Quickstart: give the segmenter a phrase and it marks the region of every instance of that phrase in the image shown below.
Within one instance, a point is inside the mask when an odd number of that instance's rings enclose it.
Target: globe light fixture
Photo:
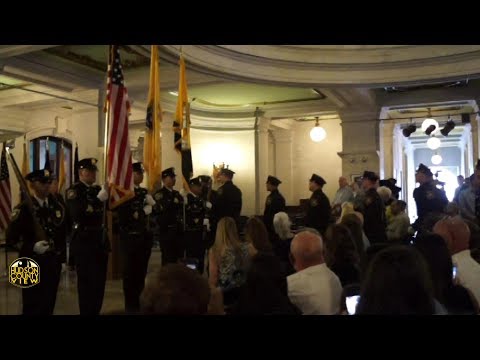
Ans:
[[[427,145],[431,150],[435,150],[439,148],[441,144],[441,140],[435,137],[432,137],[427,140]]]
[[[436,154],[432,156],[431,160],[432,164],[437,165],[441,164],[442,160],[443,160],[441,156],[438,154]]]
[[[431,117],[431,112],[429,107],[428,109],[428,116],[423,122],[421,128],[423,132],[426,132],[432,124],[433,125],[435,126],[435,129],[428,134],[433,134],[438,131],[439,125],[437,121]]]
[[[319,124],[319,120],[317,116],[316,119],[315,117],[316,121],[314,128],[310,130],[310,137],[312,141],[316,142],[320,142],[326,138],[326,132]]]

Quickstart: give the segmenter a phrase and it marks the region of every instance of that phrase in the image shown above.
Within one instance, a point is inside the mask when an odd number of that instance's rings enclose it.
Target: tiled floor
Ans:
[[[22,310],[22,304],[21,289],[11,285],[8,281],[5,264],[5,255],[3,247],[0,251],[0,315],[12,315],[21,314]],[[62,275],[59,287],[54,314],[57,315],[79,315],[77,288],[76,281],[76,272],[65,271]],[[107,280],[105,294],[102,310],[102,314],[109,313],[115,311],[122,311],[124,307],[122,284],[121,280]],[[161,263],[161,254],[159,249],[153,249],[149,264],[148,272],[151,272],[160,267]],[[18,257],[16,253],[8,252],[8,265]]]

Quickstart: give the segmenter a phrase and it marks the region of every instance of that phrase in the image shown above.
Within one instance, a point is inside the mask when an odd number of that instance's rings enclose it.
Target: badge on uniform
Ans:
[[[433,191],[427,191],[426,194],[426,198],[429,200],[431,200],[435,197]]]
[[[312,207],[315,207],[319,204],[318,203],[316,199],[312,199],[310,202],[310,203]]]
[[[271,203],[271,199],[272,198],[268,197],[266,203],[268,205],[272,204]]]
[[[199,221],[199,219],[197,218],[195,219],[194,220],[194,221],[196,225]]]
[[[366,196],[365,203],[367,206],[369,205],[373,202],[373,198],[369,196],[367,198]]]
[[[86,212],[92,213],[94,210],[92,206],[90,205],[89,204],[86,210]]]
[[[174,199],[174,203],[177,203],[178,205],[179,201],[178,198],[175,197]]]
[[[133,218],[137,220],[139,216],[139,215],[137,211],[136,210],[133,214]]]
[[[219,195],[222,195],[223,191],[223,188],[219,188],[217,191],[218,196]]]
[[[160,192],[156,193],[154,196],[156,201],[157,200],[161,200],[163,198],[163,194]]]
[[[21,209],[17,208],[13,210],[11,218],[12,221],[16,219],[20,214],[20,210]]]
[[[76,191],[73,189],[67,191],[67,198],[68,200],[75,199],[77,194],[76,195]]]
[[[57,210],[56,213],[55,212],[57,218],[60,218],[61,216],[61,211],[59,210]]]

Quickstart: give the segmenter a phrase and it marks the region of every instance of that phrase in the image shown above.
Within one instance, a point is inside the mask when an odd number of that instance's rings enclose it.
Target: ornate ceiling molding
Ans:
[[[480,45],[462,45],[390,46],[378,47],[316,46],[224,45],[219,46],[209,45],[182,45],[185,58],[191,67],[198,71],[235,80],[274,84],[281,84],[299,86],[354,86],[377,87],[387,85],[418,83],[480,76]],[[161,45],[162,50],[173,57],[178,56],[180,45]]]

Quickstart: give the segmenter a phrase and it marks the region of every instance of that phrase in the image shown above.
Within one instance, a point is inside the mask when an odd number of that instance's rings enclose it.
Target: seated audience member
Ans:
[[[468,291],[462,286],[454,284],[453,271],[453,263],[445,241],[440,235],[434,234],[430,234],[424,236],[418,237],[415,242],[415,247],[423,256],[426,261],[429,268],[436,300],[445,306],[449,314],[474,314],[476,310],[472,299]]]
[[[410,225],[410,220],[405,211],[407,203],[401,200],[400,200],[396,200],[390,205],[391,211],[391,217],[386,229],[387,240],[390,242],[400,243],[404,243],[408,237],[408,233]]]
[[[342,287],[339,279],[326,265],[323,254],[323,242],[321,236],[308,231],[302,231],[293,238],[291,246],[291,259],[293,266],[297,272],[287,277],[288,289],[288,294],[291,301],[301,310],[304,315],[333,315],[339,313],[340,298],[342,291]]]
[[[208,313],[208,309],[211,291],[207,280],[196,271],[189,268],[182,264],[169,264],[162,267],[158,272],[147,278],[146,284],[140,299],[141,309],[141,313],[145,315],[204,315]]]
[[[325,237],[324,251],[326,264],[338,277],[343,287],[350,284],[359,283],[359,258],[355,243],[349,230],[345,225],[336,224],[330,226],[327,230]]]
[[[370,246],[369,247],[366,251],[363,258],[360,259],[360,276],[362,282],[365,277],[366,273],[366,272],[371,262],[377,253],[390,246],[388,243],[377,243],[379,244],[374,244]]]
[[[355,214],[346,214],[342,219],[341,224],[346,226],[349,229],[355,244],[358,255],[360,260],[364,255],[366,250],[370,245],[367,238],[363,231],[363,224],[360,218]]]
[[[457,282],[468,290],[474,298],[476,307],[478,309],[480,302],[480,265],[472,256],[470,248],[470,235],[468,227],[462,220],[453,218],[444,220],[442,223],[436,225],[436,232],[446,240],[452,259],[453,263],[457,268],[457,272],[456,276]]]
[[[433,315],[436,311],[436,304],[429,272],[427,265],[420,253],[413,248],[401,245],[394,245],[386,248],[377,253],[368,267],[365,278],[361,286],[360,299],[357,308],[357,314],[380,315]]]
[[[285,270],[286,276],[293,274],[295,271],[291,265],[289,256],[290,252],[290,246],[294,235],[291,231],[291,222],[288,215],[284,212],[280,212],[274,215],[273,224],[275,234],[272,238],[272,244],[274,253],[280,260]]]
[[[214,244],[209,250],[209,282],[211,287],[220,287],[223,291],[225,305],[230,305],[235,302],[238,295],[238,289],[245,282],[246,272],[250,261],[249,244],[245,242],[240,242],[235,221],[233,218],[225,217],[218,222]]]
[[[256,217],[252,217],[247,220],[245,231],[245,241],[252,245],[250,252],[252,256],[259,252],[264,253],[270,253],[273,251],[271,243],[269,239],[269,235],[266,227],[263,221]]]
[[[248,271],[246,282],[241,288],[238,303],[232,308],[231,315],[301,315],[300,311],[296,306],[292,304],[288,296],[287,282],[281,262],[275,255],[266,253],[259,253],[252,258],[251,265]]]

